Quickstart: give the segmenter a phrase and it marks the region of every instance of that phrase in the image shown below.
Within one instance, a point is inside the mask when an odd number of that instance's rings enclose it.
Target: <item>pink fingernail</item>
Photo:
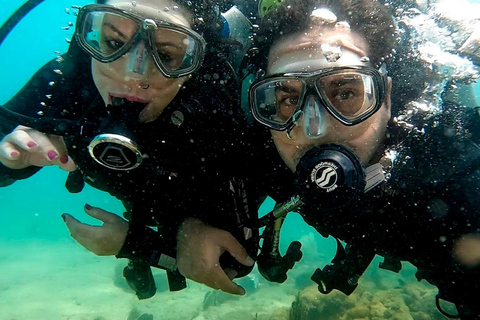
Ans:
[[[57,158],[58,156],[58,155],[55,151],[51,150],[52,151],[49,151],[47,155],[50,160],[53,160]]]
[[[88,210],[91,210],[92,209],[91,205],[87,204],[85,204],[85,208]]]
[[[68,161],[68,156],[66,155],[64,155],[59,158],[61,159],[59,159],[62,164],[66,164]]]
[[[37,143],[33,141],[29,141],[27,144],[27,146],[30,148],[38,146],[37,145]]]
[[[16,151],[13,151],[13,153],[12,151],[10,155],[13,157],[15,157],[19,155],[20,154]]]

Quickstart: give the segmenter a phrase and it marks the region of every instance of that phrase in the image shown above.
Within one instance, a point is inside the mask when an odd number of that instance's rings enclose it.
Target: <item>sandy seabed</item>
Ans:
[[[21,240],[17,241],[1,242],[0,265],[0,301],[1,319],[10,320],[66,319],[71,320],[107,320],[111,319],[142,320],[160,319],[165,320],[181,320],[186,319],[203,320],[226,319],[230,320],[271,319],[289,319],[290,308],[297,296],[308,294],[318,303],[323,299],[322,306],[326,315],[321,319],[444,319],[435,309],[433,300],[435,289],[422,283],[404,282],[403,276],[384,271],[371,270],[361,281],[361,285],[353,295],[347,298],[340,294],[324,296],[317,292],[314,286],[308,286],[304,276],[306,268],[301,266],[292,272],[285,284],[269,284],[259,277],[256,271],[249,277],[240,280],[247,290],[247,296],[238,297],[211,290],[202,285],[190,282],[187,289],[177,292],[169,292],[164,271],[154,270],[158,293],[151,299],[139,301],[125,283],[120,273],[126,262],[109,257],[96,257],[82,249],[72,239],[61,242]],[[315,319],[310,316],[296,317],[291,319]],[[342,307],[346,312],[338,313]],[[303,284],[308,289],[302,290]],[[332,308],[337,310],[332,315]]]

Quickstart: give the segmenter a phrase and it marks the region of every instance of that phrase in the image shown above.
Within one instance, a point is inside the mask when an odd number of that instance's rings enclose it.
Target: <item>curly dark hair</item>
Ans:
[[[232,0],[172,0],[179,5],[189,10],[193,15],[193,21],[191,21],[193,29],[201,34],[207,42],[215,42],[219,37],[218,33],[219,33],[223,26],[223,21],[221,20],[220,13],[230,8],[233,4]],[[96,0],[96,4],[107,4],[109,0]]]
[[[271,47],[279,38],[295,33],[306,30],[310,27],[311,21],[310,16],[313,10],[319,8],[328,8],[336,15],[339,21],[346,21],[350,24],[351,30],[364,38],[369,50],[369,58],[374,65],[379,63],[382,57],[385,57],[391,54],[396,42],[395,31],[395,24],[393,18],[388,12],[387,8],[375,0],[285,0],[259,21],[259,28],[255,38],[255,42],[259,52],[255,59],[259,66],[265,68],[267,64],[268,53]]]

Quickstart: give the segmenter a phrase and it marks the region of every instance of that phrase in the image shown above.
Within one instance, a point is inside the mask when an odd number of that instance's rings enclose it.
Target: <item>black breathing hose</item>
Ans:
[[[1,45],[10,32],[27,14],[37,6],[45,0],[27,0],[27,2],[17,9],[0,28],[0,45]]]

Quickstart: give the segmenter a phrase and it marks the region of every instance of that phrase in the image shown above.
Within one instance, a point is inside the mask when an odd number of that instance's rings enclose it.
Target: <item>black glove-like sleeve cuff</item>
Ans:
[[[155,267],[167,270],[174,271],[177,269],[176,262],[176,242],[175,235],[162,234],[148,227],[142,226],[135,226],[131,224],[124,243],[120,251],[116,256],[118,258],[127,258],[134,261],[142,262]]]
[[[36,173],[42,168],[38,167],[32,166],[22,169],[11,169],[7,167],[0,163],[0,187],[4,187],[13,184],[15,181],[25,179],[30,177]]]

